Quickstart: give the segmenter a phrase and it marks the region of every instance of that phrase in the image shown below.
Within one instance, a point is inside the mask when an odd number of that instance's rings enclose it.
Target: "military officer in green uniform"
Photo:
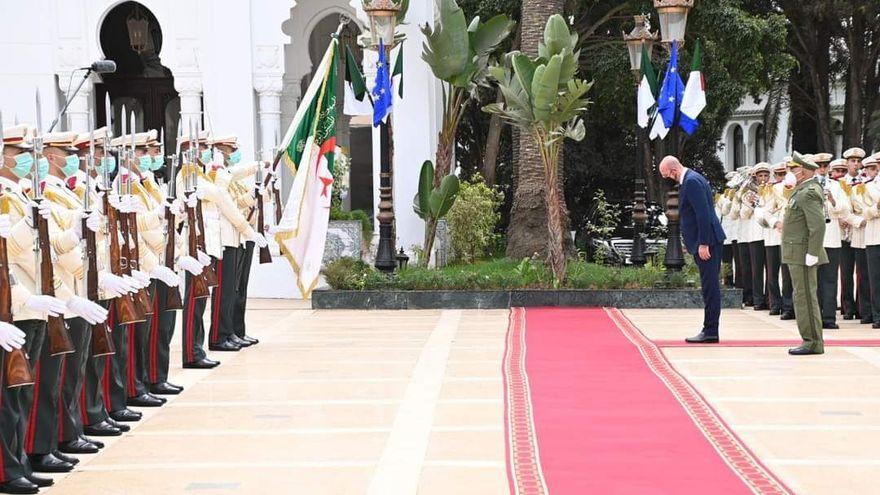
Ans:
[[[823,245],[825,226],[823,205],[824,197],[822,187],[813,177],[819,165],[795,152],[789,166],[789,175],[786,182],[796,182],[783,222],[782,243],[783,247],[782,262],[789,265],[794,293],[795,314],[799,331],[804,342],[801,346],[787,351],[792,355],[824,354],[821,316],[817,295],[817,274],[819,265],[829,263]]]

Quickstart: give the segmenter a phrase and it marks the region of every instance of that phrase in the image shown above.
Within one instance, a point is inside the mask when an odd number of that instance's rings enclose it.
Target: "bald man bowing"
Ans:
[[[719,342],[719,321],[721,305],[721,297],[719,280],[723,243],[725,236],[719,220],[714,211],[714,194],[708,181],[700,174],[683,166],[675,156],[667,156],[660,162],[659,171],[664,178],[676,181],[680,185],[679,196],[679,210],[682,235],[685,247],[689,253],[693,253],[700,273],[702,297],[704,302],[704,319],[702,331],[698,335],[685,339],[689,343],[707,344]]]

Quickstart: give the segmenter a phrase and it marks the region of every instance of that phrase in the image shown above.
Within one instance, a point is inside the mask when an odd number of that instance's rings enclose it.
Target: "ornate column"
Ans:
[[[180,111],[184,134],[188,133],[190,122],[194,122],[201,123],[202,107],[202,103],[201,99],[202,93],[202,89],[201,78],[197,76],[189,76],[185,77],[175,77],[175,88],[179,93],[181,109]]]
[[[258,96],[258,108],[260,135],[258,150],[269,151],[277,144],[276,139],[284,138],[281,134],[285,131],[281,128],[281,98],[283,86],[283,78],[279,75],[254,75],[254,88]]]

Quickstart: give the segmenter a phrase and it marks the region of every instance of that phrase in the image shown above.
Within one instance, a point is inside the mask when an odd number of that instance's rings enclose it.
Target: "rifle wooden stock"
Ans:
[[[116,210],[110,206],[108,196],[109,190],[103,196],[103,202],[104,210],[108,219],[108,233],[110,244],[110,252],[109,254],[112,273],[117,276],[130,275],[128,269],[127,262],[123,263],[122,248],[120,245],[118,236],[119,228],[119,218]],[[118,324],[123,325],[144,321],[146,317],[135,302],[132,294],[128,293],[114,299],[113,303],[115,307],[116,320]]]
[[[188,252],[189,256],[198,259],[198,250],[197,227],[195,213],[195,209],[188,206],[186,207],[188,230]],[[205,271],[210,267],[204,267],[202,272],[198,275],[190,277],[191,289],[193,297],[197,299],[209,297],[210,295],[209,287],[205,278]]]
[[[125,241],[122,248],[123,255],[127,259],[128,273],[131,274],[133,270],[138,270],[139,265],[138,263],[139,257],[136,218],[135,213],[122,213],[119,219],[120,230]],[[152,303],[145,287],[134,294],[135,301],[141,312],[146,316],[152,315]]]
[[[165,213],[165,217],[167,232],[164,263],[166,267],[172,270],[174,269],[175,251],[176,238],[175,219],[170,207],[166,207]],[[165,310],[169,311],[183,309],[182,299],[178,287],[167,287],[165,305]]]
[[[32,214],[37,226],[38,236],[37,240],[40,251],[40,278],[43,295],[55,297],[54,282],[54,268],[52,263],[48,230],[48,221],[39,214],[38,206],[32,209]],[[75,348],[70,337],[66,324],[61,316],[53,316],[49,315],[47,323],[47,338],[49,342],[49,354],[53,356],[75,352]]]
[[[195,212],[198,230],[197,240],[199,248],[202,252],[206,252],[205,227],[201,204],[201,200],[197,200]],[[208,266],[204,268],[203,273],[205,280],[209,287],[216,287],[220,284],[213,266]]]
[[[265,222],[263,198],[259,191],[258,187],[255,195],[257,203],[257,220],[258,232],[261,234],[265,234]],[[268,246],[259,248],[259,264],[265,264],[272,263],[272,258],[270,250]]]
[[[90,230],[87,225],[87,218],[82,218],[82,231],[84,235],[87,263],[86,282],[86,295],[89,300],[97,303],[99,299],[98,294],[98,285],[97,250],[95,233]],[[91,356],[96,357],[115,354],[116,350],[106,321],[92,325],[91,342]],[[87,190],[85,194],[90,194]]]
[[[32,385],[35,380],[26,355],[22,349],[15,349],[5,353],[3,374],[7,388]],[[0,320],[13,325],[11,286],[7,249],[5,238],[0,237]]]

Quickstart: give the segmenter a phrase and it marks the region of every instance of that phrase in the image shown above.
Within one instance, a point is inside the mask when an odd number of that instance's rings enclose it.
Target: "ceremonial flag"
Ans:
[[[347,115],[372,115],[373,109],[367,90],[366,84],[357,62],[351,51],[350,47],[346,46],[345,80],[344,91],[344,113]]]
[[[283,216],[276,229],[275,238],[279,245],[282,253],[291,264],[296,275],[296,283],[304,298],[308,298],[318,283],[328,226],[333,180],[332,175],[336,145],[336,100],[335,89],[338,51],[338,39],[333,38],[282,142],[284,163],[294,175],[293,184],[284,208]]]
[[[397,55],[393,71],[391,76],[393,85],[397,87],[397,94],[399,99],[403,99],[403,45],[401,42]]]
[[[705,81],[701,71],[701,47],[699,39],[695,46],[692,67],[681,103],[680,127],[691,136],[700,125],[697,118],[706,105]]]
[[[673,41],[670,61],[664,79],[660,94],[658,105],[658,111],[664,125],[667,129],[673,126],[676,114],[680,106],[684,90],[684,85],[680,77],[678,70],[678,55],[677,42]]]
[[[647,47],[643,44],[641,56],[641,66],[642,78],[638,89],[637,98],[637,117],[639,127],[644,128],[648,126],[651,114],[650,110],[656,103],[656,97],[658,86],[657,78],[648,55]]]
[[[388,60],[384,44],[381,40],[379,50],[379,57],[374,89],[372,91],[374,103],[373,123],[374,127],[378,127],[386,118],[393,106],[393,91],[389,71]]]

